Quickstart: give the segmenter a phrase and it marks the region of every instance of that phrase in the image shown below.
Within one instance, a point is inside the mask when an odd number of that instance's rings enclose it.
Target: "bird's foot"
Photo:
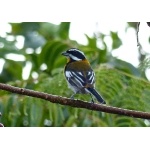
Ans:
[[[69,98],[73,100],[74,100],[74,95],[76,94],[74,94]]]
[[[94,103],[94,100],[92,99],[91,98],[91,103],[95,104]]]

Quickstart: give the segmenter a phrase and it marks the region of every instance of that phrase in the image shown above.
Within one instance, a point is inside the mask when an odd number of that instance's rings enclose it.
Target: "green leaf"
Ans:
[[[25,64],[24,62],[17,62],[10,60],[7,59],[5,63],[4,62],[4,66],[0,77],[0,81],[6,82],[18,80],[22,80],[22,70]],[[11,63],[11,67],[10,65]]]
[[[6,54],[11,54],[9,53],[14,54],[25,54],[15,46],[16,40],[10,41],[6,40],[6,38],[4,38],[0,37],[0,45],[3,45],[1,46],[0,47],[0,58],[4,58],[5,59]]]
[[[97,38],[96,37],[92,37],[92,38],[85,34],[86,37],[88,41],[88,46],[93,49],[97,49]]]
[[[57,32],[58,34],[59,25],[57,25],[50,23],[46,22],[42,22],[40,25],[39,33],[45,37],[45,39],[50,40],[55,38],[59,38],[56,36],[58,35]]]
[[[39,29],[40,25],[40,23],[38,22],[22,22],[20,23],[10,23],[10,24],[12,28],[12,34],[15,35],[26,35],[26,33],[35,31]]]
[[[127,62],[120,59],[114,58],[115,59],[111,59],[109,63],[109,64],[115,68],[116,68],[123,71],[136,76],[140,77],[141,75],[140,71],[131,64]]]
[[[59,37],[63,39],[68,39],[69,37],[69,36],[70,22],[62,22],[59,26],[58,33]]]
[[[117,32],[112,32],[111,30],[110,35],[111,37],[113,42],[112,43],[112,48],[113,50],[119,48],[122,44],[122,42],[119,37]]]
[[[62,67],[62,63],[64,59],[61,55],[61,52],[66,50],[68,49],[68,45],[62,42],[63,41],[54,40],[52,41],[51,41],[45,44],[40,55],[39,54],[41,64],[44,63],[47,65],[49,73],[51,74],[51,71],[56,67]]]
[[[45,40],[44,37],[43,37],[36,32],[27,32],[25,35],[25,40],[24,44],[26,44],[24,46],[28,48],[28,47],[31,48],[35,49],[39,47],[44,45],[45,44]]]
[[[38,35],[38,31],[40,28],[40,23],[38,22],[24,22],[20,23],[11,23],[12,29],[12,34],[15,35],[23,35],[25,39],[24,46],[27,47],[35,49],[41,46],[45,43],[45,41],[44,37],[39,34]]]
[[[129,22],[127,23],[129,27],[133,27],[135,30],[137,27],[137,23],[139,22]]]

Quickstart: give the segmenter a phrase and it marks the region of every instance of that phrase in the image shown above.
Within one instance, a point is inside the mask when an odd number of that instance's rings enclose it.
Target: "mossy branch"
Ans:
[[[95,111],[99,111],[108,113],[122,115],[137,118],[150,119],[150,113],[138,111],[131,110],[125,109],[114,107],[109,106],[101,104],[95,104],[86,102],[79,100],[74,100],[67,98],[59,96],[49,94],[41,92],[31,90],[22,88],[15,87],[10,85],[0,83],[0,89],[3,90],[18,94],[25,95],[33,97],[40,98],[47,101],[54,103],[59,103],[57,104],[65,105],[78,108],[83,108]]]

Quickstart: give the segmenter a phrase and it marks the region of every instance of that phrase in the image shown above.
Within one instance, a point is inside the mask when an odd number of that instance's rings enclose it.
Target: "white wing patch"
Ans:
[[[68,82],[69,86],[73,88],[74,91],[78,91],[78,89],[82,89],[82,87],[84,87],[89,84],[93,85],[94,87],[95,78],[94,80],[94,75],[95,75],[93,71],[90,71],[85,74],[82,73],[82,72],[66,71],[65,74],[66,77]],[[87,89],[86,92],[88,92]]]
[[[88,75],[89,81],[92,85],[95,81],[95,75],[93,71],[92,72],[88,72]]]
[[[94,77],[93,74],[94,73],[92,73],[89,79],[90,80]]]
[[[82,77],[82,73],[80,72],[77,73],[80,74]]]
[[[78,75],[79,73],[78,71],[78,74],[75,74],[75,72],[72,72],[73,76],[79,80],[80,80],[80,82],[84,83],[84,80],[80,77]],[[81,72],[80,71],[81,75],[82,76],[83,76]]]
[[[69,78],[71,77],[71,72],[70,71],[66,71],[65,74],[66,77]]]
[[[89,75],[92,73],[89,71],[88,74]]]
[[[93,71],[92,75],[92,79],[91,83],[93,84],[95,81],[95,76],[94,78],[95,74]]]

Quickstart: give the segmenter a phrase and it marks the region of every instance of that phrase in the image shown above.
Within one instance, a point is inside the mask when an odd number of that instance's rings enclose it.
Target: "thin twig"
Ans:
[[[137,32],[136,30],[137,38],[137,45],[140,56],[139,55],[139,60],[142,61],[145,59],[146,55],[147,54],[143,51],[142,46],[139,41],[139,33],[138,35],[139,31],[140,22],[138,22],[137,25]]]
[[[65,105],[78,108],[83,108],[91,110],[100,111],[108,113],[121,115],[133,117],[137,118],[150,119],[150,113],[138,111],[131,110],[125,109],[114,107],[109,106],[101,104],[96,104],[85,102],[81,100],[74,100],[67,98],[58,96],[45,93],[31,90],[27,89],[21,88],[16,87],[5,84],[0,83],[0,89],[3,90],[18,94],[25,95],[33,97],[40,98],[47,101],[54,103],[58,103],[62,105]]]
[[[150,22],[147,22],[147,24],[150,28]]]
[[[139,34],[139,28],[140,22],[138,22],[137,25],[137,33],[136,31],[137,35],[137,46],[140,46],[138,32]]]

